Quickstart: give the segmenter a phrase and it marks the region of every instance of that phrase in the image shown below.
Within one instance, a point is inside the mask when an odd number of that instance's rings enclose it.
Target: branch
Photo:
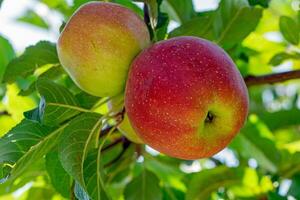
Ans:
[[[114,126],[108,126],[104,128],[103,128],[100,133],[99,137],[101,138],[108,134],[113,127],[114,129]]]
[[[296,79],[300,79],[300,70],[296,70],[292,71],[284,72],[281,73],[271,74],[259,76],[254,76],[250,75],[244,78],[245,82],[248,87],[256,85],[269,84],[271,84],[281,82],[288,80]]]
[[[73,181],[70,189],[70,200],[75,200],[76,198],[74,192],[75,185],[75,181]]]
[[[6,111],[1,111],[0,114],[0,116],[10,116],[10,114]]]
[[[123,137],[123,138],[122,142],[123,140],[122,150],[115,158],[108,163],[104,165],[104,169],[105,168],[110,166],[119,160],[124,154],[129,147],[131,143],[127,138]]]
[[[122,142],[125,142],[125,137],[121,137],[117,139],[116,140],[105,147],[100,151],[103,152],[104,152],[118,144]]]

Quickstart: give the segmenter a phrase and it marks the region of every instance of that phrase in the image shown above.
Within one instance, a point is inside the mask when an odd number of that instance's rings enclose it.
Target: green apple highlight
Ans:
[[[148,30],[143,20],[132,11],[117,4],[100,2],[92,2],[84,5],[78,9],[70,19],[66,25],[60,36],[57,47],[59,59],[64,68],[76,84],[83,90],[90,94],[101,97],[108,96],[114,96],[120,93],[124,90],[129,67],[133,59],[139,52],[150,44],[150,40]]]
[[[142,144],[143,142],[140,138],[136,133],[132,127],[128,118],[127,114],[125,112],[124,116],[123,121],[119,124],[117,128],[126,138],[135,143]],[[108,109],[110,110],[111,114],[115,114],[123,109],[124,103],[124,95],[120,95],[113,98],[112,99],[112,100],[108,102]]]
[[[216,45],[206,40],[194,37],[180,37],[158,42],[139,54],[132,64],[126,86],[125,101],[125,105],[129,120],[135,131],[144,142],[153,148],[167,155],[183,159],[197,159],[211,156],[226,147],[244,124],[248,113],[248,94],[244,81],[232,60],[223,50]]]

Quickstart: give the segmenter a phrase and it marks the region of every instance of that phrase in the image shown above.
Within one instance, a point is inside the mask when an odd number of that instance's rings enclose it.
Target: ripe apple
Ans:
[[[123,121],[118,125],[117,129],[128,139],[133,142],[138,144],[142,144],[143,142],[136,133],[132,127],[128,118],[127,114],[125,112]],[[115,114],[119,112],[123,109],[124,101],[124,95],[120,95],[113,98],[108,103],[108,109],[109,109],[111,114]]]
[[[123,91],[124,91],[128,71],[130,64],[134,58],[139,52],[150,44],[150,39],[147,27],[140,17],[130,10],[117,4],[100,2],[92,2],[84,5],[77,10],[66,25],[59,38],[57,48],[60,61],[64,68],[68,73],[76,84],[83,90],[95,96],[114,96]]]
[[[131,124],[136,132],[144,142],[153,148],[167,155],[183,159],[196,159],[211,156],[226,147],[231,140],[239,131],[246,119],[248,111],[248,94],[244,81],[232,60],[223,50],[213,43],[206,40],[194,37],[179,37],[159,42],[150,47],[139,54],[132,64],[126,86],[125,101],[125,107]]]

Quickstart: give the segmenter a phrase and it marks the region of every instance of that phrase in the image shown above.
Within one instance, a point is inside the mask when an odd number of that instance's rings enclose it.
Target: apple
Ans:
[[[101,2],[92,2],[84,5],[75,12],[66,25],[61,34],[58,41],[57,47],[59,59],[62,65],[75,83],[83,90],[92,95],[103,97],[106,96],[114,96],[124,91],[127,76],[129,67],[133,59],[139,52],[150,44],[150,37],[147,27],[141,18],[132,11],[118,4]]]
[[[195,37],[179,37],[159,42],[146,49],[136,57],[132,64],[128,77],[125,94],[125,107],[131,124],[138,135],[149,146],[169,156],[188,160],[209,157],[226,147],[244,124],[247,117],[249,100],[246,86],[243,79],[232,60],[221,48],[209,41]]]
[[[135,143],[139,144],[143,144],[143,142],[136,133],[132,127],[128,118],[127,114],[125,112],[124,116],[123,121],[119,124],[117,128],[126,138]],[[111,114],[115,114],[119,112],[123,109],[124,101],[124,95],[120,95],[111,99],[108,103],[108,108]]]
[[[143,144],[143,142],[137,134],[132,127],[128,118],[127,113],[126,115],[125,113],[124,118],[120,125],[117,127],[120,132],[128,139],[133,142],[139,144]]]

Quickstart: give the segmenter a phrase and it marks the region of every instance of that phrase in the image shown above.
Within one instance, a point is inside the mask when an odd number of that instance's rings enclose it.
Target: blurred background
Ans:
[[[250,169],[244,177],[243,185],[232,190],[235,195],[241,197],[231,199],[286,199],[291,200],[300,199],[300,97],[300,80],[291,80],[283,83],[253,87],[249,91],[251,99],[251,110],[247,124],[241,135],[237,137],[229,147],[210,159],[180,163],[180,171],[187,174],[200,172],[204,169],[212,169],[220,165],[231,167],[245,166]],[[236,62],[242,75],[260,75],[300,69],[299,28],[300,30],[299,0],[250,1],[253,5],[262,9],[262,14],[255,29],[249,31],[234,47],[223,46]],[[22,54],[27,46],[33,45],[42,40],[56,42],[59,35],[60,27],[85,0],[3,0],[0,10],[0,65],[6,65],[11,58]],[[36,96],[19,95],[20,91],[27,87],[29,83],[24,79],[15,84],[8,84],[0,90],[2,98],[0,105],[0,136],[4,135],[14,126],[23,119],[23,112],[35,108],[38,102]],[[185,21],[174,15],[169,5],[163,1],[161,8],[162,12],[168,13],[170,18],[167,29],[170,36],[185,35],[193,35],[211,38],[201,33],[202,24],[190,19]],[[35,180],[29,182],[11,193],[1,194],[0,188],[0,199],[6,200],[13,199],[29,199],[33,196],[37,198],[48,199],[47,193],[40,191],[29,192],[32,186],[50,189],[48,193],[54,194],[52,199],[64,199],[59,194],[52,191],[53,189],[42,181]],[[193,0],[193,9],[197,16],[214,11],[219,8],[220,0]],[[143,4],[129,1],[116,1],[141,12]],[[230,197],[221,197],[226,189],[220,187],[213,199],[228,199]],[[283,16],[295,21],[295,27],[292,22],[280,26],[280,22]],[[245,30],[251,17],[239,24],[241,31]],[[147,146],[147,151],[154,156],[158,153]],[[291,32],[297,32],[298,38],[294,39]],[[24,88],[20,88],[20,83],[23,83]],[[269,194],[266,198],[263,194]]]

